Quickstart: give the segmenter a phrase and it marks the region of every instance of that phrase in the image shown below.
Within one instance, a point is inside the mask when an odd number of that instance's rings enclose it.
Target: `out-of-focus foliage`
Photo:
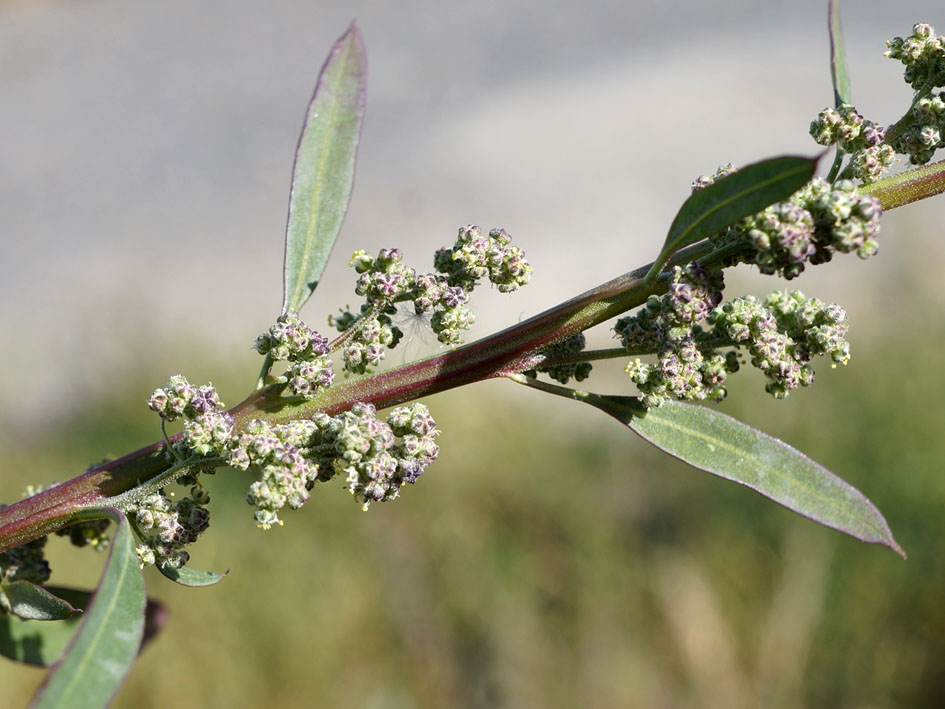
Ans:
[[[171,617],[161,636],[147,648],[114,706],[137,708],[165,706],[170,685],[178,707],[249,706],[441,707],[446,706],[646,707],[653,706],[931,706],[945,704],[945,561],[937,548],[945,535],[944,416],[945,379],[910,380],[915,371],[932,371],[945,330],[936,342],[860,342],[849,367],[823,376],[817,388],[784,402],[761,401],[754,381],[733,392],[721,409],[797,445],[868,494],[884,512],[910,560],[816,526],[737,486],[707,477],[660,455],[601,414],[496,382],[428,399],[442,431],[443,456],[402,500],[361,513],[341,489],[322,489],[281,528],[259,532],[243,499],[248,479],[228,469],[211,478],[211,528],[194,550],[194,566],[231,571],[216,587],[186,590],[150,572],[147,591],[168,605]],[[22,479],[4,478],[2,496],[16,496],[21,484],[72,477],[75,461],[127,450],[157,437],[143,400],[151,385],[130,380],[119,401],[101,403],[102,418],[71,419],[27,440],[3,443]],[[55,583],[94,583],[103,558],[54,538],[49,545]],[[19,706],[42,679],[42,671],[1,663],[2,705]],[[235,400],[241,388],[217,378],[223,395]]]

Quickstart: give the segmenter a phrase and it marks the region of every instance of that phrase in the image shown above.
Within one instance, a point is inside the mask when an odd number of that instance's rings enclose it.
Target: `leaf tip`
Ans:
[[[349,41],[358,54],[359,62],[363,67],[365,57],[363,37],[358,22],[354,17],[344,33],[339,39],[336,44],[340,46],[347,41]]]
[[[903,560],[907,560],[908,556],[901,546],[890,536],[889,542],[885,545],[900,556]]]

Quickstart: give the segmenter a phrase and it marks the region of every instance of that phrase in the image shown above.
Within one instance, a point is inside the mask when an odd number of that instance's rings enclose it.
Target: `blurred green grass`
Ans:
[[[945,532],[943,377],[937,377],[945,332],[910,332],[904,323],[895,336],[856,346],[851,366],[832,372],[822,365],[818,385],[778,403],[766,398],[757,379],[738,380],[722,410],[786,439],[864,491],[886,515],[909,560],[818,527],[738,486],[705,476],[657,453],[597,411],[494,381],[427,401],[441,429],[442,458],[399,500],[362,513],[337,484],[320,488],[303,510],[286,515],[285,528],[257,531],[243,498],[248,476],[224,469],[208,481],[213,496],[211,529],[193,551],[193,566],[231,573],[216,587],[186,590],[148,572],[148,591],[170,608],[170,623],[143,655],[115,703],[115,707],[332,706],[361,707],[509,707],[797,706],[886,707],[945,705],[945,566],[938,548]],[[158,426],[141,402],[156,383],[130,373],[113,398],[2,446],[6,460],[2,496],[15,499],[25,482],[44,482],[77,474],[82,463],[125,452],[154,440]],[[48,544],[56,583],[91,586],[103,559],[55,538]],[[43,672],[3,662],[0,666],[0,705],[23,706]],[[233,372],[216,381],[230,405],[240,390]]]

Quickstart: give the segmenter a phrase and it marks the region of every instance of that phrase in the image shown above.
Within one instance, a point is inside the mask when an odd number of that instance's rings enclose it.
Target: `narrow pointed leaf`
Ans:
[[[216,584],[226,576],[228,572],[221,573],[202,571],[185,567],[175,569],[165,565],[159,565],[158,569],[163,576],[181,585],[191,587],[201,587]]]
[[[828,0],[828,32],[830,43],[831,75],[834,92],[834,102],[837,109],[843,103],[852,104],[851,91],[840,19],[838,0]],[[833,162],[827,176],[828,181],[833,182],[841,171],[844,155],[844,150],[837,148]]]
[[[834,91],[835,107],[839,107],[843,103],[852,104],[851,91],[840,19],[838,0],[829,0],[828,7],[828,27],[831,51],[831,73]]]
[[[0,655],[14,661],[36,666],[49,667],[59,658],[74,634],[81,619],[81,614],[76,614],[69,619],[49,622],[43,621],[28,621],[8,615],[0,618]]]
[[[25,620],[37,620],[44,621],[63,620],[72,617],[78,610],[65,600],[54,595],[45,588],[26,581],[19,581],[0,585],[0,589],[10,602],[12,614]]]
[[[100,583],[76,633],[63,657],[50,672],[34,697],[31,706],[43,709],[74,706],[78,697],[85,706],[105,706],[109,704],[129,671],[140,646],[144,629],[145,594],[143,580],[135,548],[135,541],[126,517],[115,508],[101,510],[116,522],[116,528]]]
[[[65,620],[52,622],[25,621],[9,616],[0,617],[0,655],[17,662],[44,667],[52,666],[60,657],[74,635],[82,617],[80,612]],[[164,625],[167,613],[161,603],[148,599],[145,613],[145,629],[141,647],[157,634]],[[61,587],[51,586],[46,589],[54,595],[64,600],[77,609],[86,609],[93,595],[90,591]]]
[[[636,397],[586,395],[583,400],[617,418],[654,446],[699,469],[749,487],[792,511],[865,542],[883,545],[904,556],[881,513],[862,493],[799,451],[779,440],[709,408],[671,401],[658,408],[645,409]]]
[[[802,187],[812,178],[818,159],[795,156],[783,156],[748,165],[708,186],[693,193],[683,204],[670,227],[663,248],[645,278],[648,282],[660,273],[664,264],[678,250],[714,234],[745,217],[750,216],[781,200],[785,199]]]
[[[335,44],[321,71],[307,114],[296,152],[291,189],[285,248],[283,312],[298,311],[316,288],[340,230],[348,205],[353,182],[356,156],[365,103],[366,60],[361,34],[353,22],[348,30]]]

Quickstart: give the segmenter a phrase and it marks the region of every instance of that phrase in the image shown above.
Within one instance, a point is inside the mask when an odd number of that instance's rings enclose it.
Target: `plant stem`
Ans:
[[[257,381],[256,388],[258,390],[266,386],[274,361],[270,353],[266,353]]]
[[[509,374],[506,378],[527,387],[534,388],[541,391],[566,398],[580,400],[582,397],[583,392],[575,389],[541,380],[531,378],[521,374]]]
[[[859,187],[858,191],[863,194],[871,194],[879,198],[883,209],[885,211],[945,192],[945,160],[887,177],[871,184]]]

